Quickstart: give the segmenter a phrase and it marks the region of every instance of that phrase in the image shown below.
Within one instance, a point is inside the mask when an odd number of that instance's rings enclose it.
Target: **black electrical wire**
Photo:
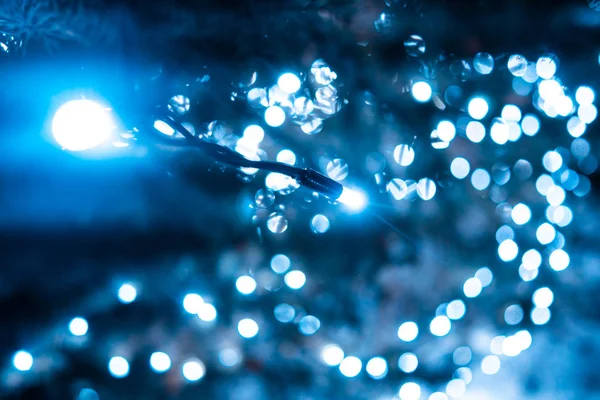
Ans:
[[[344,187],[338,182],[310,168],[299,168],[284,163],[269,161],[259,161],[249,160],[230,148],[214,143],[202,140],[194,135],[170,115],[165,115],[160,119],[186,139],[186,143],[202,151],[203,153],[219,162],[238,168],[253,168],[282,174],[293,178],[300,184],[308,188],[333,199],[338,199],[342,194]]]

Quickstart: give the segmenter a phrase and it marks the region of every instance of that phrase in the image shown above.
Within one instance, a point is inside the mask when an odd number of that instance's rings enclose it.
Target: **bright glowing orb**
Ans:
[[[487,114],[489,110],[489,106],[486,100],[480,97],[475,97],[469,102],[468,107],[468,112],[470,116],[474,119],[479,120],[483,119]]]
[[[110,358],[108,368],[109,366],[109,371],[112,376],[116,378],[122,378],[126,377],[129,373],[130,368],[129,363],[125,358],[119,356]]]
[[[109,110],[98,103],[88,100],[76,100],[65,103],[57,110],[52,121],[52,133],[57,143],[65,149],[71,151],[82,151],[94,148],[105,142],[110,136],[115,127],[115,123]]]
[[[118,291],[118,295],[119,301],[125,304],[128,304],[132,302],[136,299],[137,295],[137,290],[132,284],[126,283],[120,287]]]
[[[341,195],[337,200],[341,203],[345,205],[350,209],[354,211],[359,212],[365,209],[367,205],[367,197],[363,192],[351,189],[344,187]]]
[[[282,125],[285,121],[286,117],[285,111],[280,107],[275,105],[270,107],[266,110],[264,115],[265,121],[269,126],[274,127],[278,127]]]
[[[203,298],[199,295],[195,293],[188,293],[184,298],[183,302],[183,306],[186,312],[190,314],[197,314],[200,310],[201,307],[204,302]]]
[[[29,352],[21,350],[15,353],[13,357],[13,364],[16,369],[20,371],[28,371],[32,368],[33,364],[33,357]]]
[[[373,357],[367,362],[366,366],[366,370],[369,375],[374,379],[383,379],[387,375],[388,369],[387,362],[384,358],[380,357]]]
[[[236,287],[239,292],[244,295],[248,295],[252,293],[253,293],[257,286],[256,281],[250,276],[245,275],[240,277],[236,280]]]
[[[206,372],[206,368],[203,362],[197,359],[192,359],[187,361],[183,364],[182,371],[183,376],[186,380],[190,382],[194,382],[198,381],[203,378]]]
[[[416,101],[424,103],[430,100],[432,96],[432,89],[428,82],[420,81],[414,83],[411,90],[412,94]]]
[[[406,342],[410,342],[416,339],[418,335],[419,331],[418,326],[415,322],[411,321],[402,323],[398,330],[398,336],[402,341]]]
[[[362,369],[362,362],[359,358],[352,356],[343,359],[339,365],[339,369],[342,374],[346,377],[351,378],[355,377],[359,374]]]
[[[69,324],[69,331],[75,336],[83,336],[87,333],[88,329],[88,322],[84,319],[80,317],[75,317],[77,318],[72,319],[70,323]]]
[[[248,339],[252,338],[257,335],[259,331],[259,327],[257,323],[253,320],[249,318],[245,318],[238,322],[238,331],[240,335],[244,338]]]
[[[292,94],[297,92],[301,87],[301,82],[299,78],[295,74],[291,73],[284,73],[279,77],[278,81],[278,85],[281,90],[287,93]]]
[[[170,369],[171,365],[171,359],[166,353],[162,352],[154,352],[150,358],[150,365],[153,370],[158,373],[163,373]]]
[[[332,344],[324,346],[321,352],[321,356],[324,362],[329,366],[336,366],[340,364],[344,359],[345,354],[343,350],[339,346]]]

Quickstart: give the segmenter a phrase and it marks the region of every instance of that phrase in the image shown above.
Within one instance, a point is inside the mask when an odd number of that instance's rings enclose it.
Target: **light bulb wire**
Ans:
[[[308,188],[335,200],[339,198],[343,191],[343,186],[338,182],[312,169],[295,167],[291,165],[279,162],[259,160],[260,161],[249,160],[237,152],[229,148],[219,144],[205,141],[197,137],[171,116],[169,115],[163,115],[160,119],[185,138],[186,144],[193,146],[217,161],[236,168],[252,168],[282,174],[290,177],[294,179],[300,184]]]

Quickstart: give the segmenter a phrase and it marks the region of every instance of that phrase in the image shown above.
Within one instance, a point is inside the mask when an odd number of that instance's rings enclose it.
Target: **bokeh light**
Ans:
[[[556,271],[563,271],[568,267],[570,263],[570,259],[569,254],[565,251],[561,249],[557,249],[552,252],[549,257],[549,263],[551,268]]]
[[[481,281],[476,277],[471,278],[467,279],[463,286],[463,291],[466,297],[471,298],[477,297],[482,291],[483,285],[482,287]]]
[[[493,275],[492,270],[487,267],[483,267],[483,268],[478,269],[476,273],[475,274],[475,278],[477,278],[482,287],[487,287],[492,284],[491,283],[494,278],[494,273]]]
[[[470,348],[468,347],[462,346],[464,347],[458,347],[453,353],[453,360],[456,365],[466,365],[470,363],[472,359],[472,352]]]
[[[275,272],[279,274],[285,273],[289,268],[290,268],[291,264],[290,258],[283,254],[276,254],[271,260],[271,269]]]
[[[413,163],[415,157],[415,153],[412,147],[408,145],[404,144],[399,144],[401,145],[396,146],[393,153],[395,161],[402,166],[407,166]]]
[[[13,355],[12,362],[14,367],[18,370],[23,372],[28,371],[32,368],[33,364],[33,356],[28,351],[20,350]]]
[[[313,232],[318,234],[322,234],[326,233],[329,229],[330,228],[330,224],[329,219],[325,216],[321,214],[316,214],[311,220],[310,224]]]
[[[75,317],[77,318],[73,318],[69,324],[69,331],[75,336],[85,336],[88,330],[88,323],[85,319],[80,317]]]
[[[150,358],[150,365],[153,370],[158,373],[163,373],[169,370],[171,366],[171,359],[166,353],[162,352],[153,352]]]
[[[355,377],[361,372],[362,368],[362,363],[360,359],[354,356],[350,356],[343,359],[339,365],[339,369],[342,374],[346,377],[351,378]]]
[[[430,326],[430,332],[435,336],[446,336],[450,332],[451,328],[451,322],[449,318],[445,316],[437,316],[431,321]]]
[[[498,254],[501,260],[505,262],[509,262],[513,260],[517,257],[519,250],[518,246],[515,241],[508,239],[501,243],[498,247]]]
[[[198,316],[201,320],[206,322],[210,322],[214,321],[217,317],[217,311],[215,307],[211,304],[207,303],[203,303],[202,306],[201,304],[197,313]]]
[[[124,357],[116,356],[111,358],[108,365],[109,371],[112,376],[116,378],[125,378],[129,373],[130,368],[129,363]]]
[[[548,323],[552,314],[548,308],[543,308],[535,307],[531,312],[531,321],[536,325],[544,325]]]
[[[203,298],[196,293],[187,293],[183,300],[183,306],[184,310],[190,314],[197,314],[200,310],[200,308],[204,302]]]
[[[465,382],[461,379],[453,379],[447,384],[446,389],[446,393],[452,398],[460,398],[465,394],[466,390],[466,386]]]
[[[504,318],[505,322],[509,325],[516,325],[520,323],[523,319],[524,313],[522,307],[519,305],[515,304],[507,307],[504,313]]]
[[[462,319],[466,312],[466,307],[465,303],[461,300],[452,300],[448,305],[446,309],[446,313],[448,317],[452,320],[457,320]]]
[[[416,323],[412,321],[408,321],[401,324],[398,330],[398,336],[402,341],[407,342],[411,342],[417,338],[419,331],[419,329]]]
[[[287,273],[284,277],[285,284],[291,289],[296,290],[301,289],[304,285],[306,281],[306,276],[302,271],[296,270],[292,270]]]
[[[367,363],[365,368],[367,373],[371,378],[376,379],[383,379],[387,375],[388,369],[387,361],[381,357],[372,357]]]
[[[344,359],[345,354],[343,350],[339,346],[332,344],[324,346],[321,352],[321,357],[325,363],[329,366],[336,366],[340,364]]]
[[[417,368],[419,363],[417,357],[414,353],[405,353],[400,356],[398,362],[398,366],[402,371],[406,373],[410,373],[414,372]]]
[[[249,339],[254,337],[259,333],[259,327],[255,320],[248,318],[246,318],[239,321],[237,326],[239,334],[244,338]]]
[[[485,126],[481,122],[477,121],[472,121],[467,124],[466,130],[466,134],[468,139],[475,143],[479,143],[485,138],[486,130]]]
[[[476,120],[480,120],[484,118],[487,114],[489,110],[489,106],[487,101],[483,98],[479,97],[475,97],[469,102],[468,107],[468,112],[471,117]]]
[[[526,269],[530,270],[534,270],[540,267],[542,262],[542,257],[540,253],[535,249],[531,249],[523,253],[522,260],[522,264]]]
[[[301,82],[299,78],[295,74],[287,72],[281,75],[278,79],[277,83],[279,88],[286,93],[292,94],[297,92],[301,87]]]
[[[420,385],[414,382],[408,382],[403,384],[400,388],[399,393],[400,400],[418,400],[421,396],[422,391]]]
[[[468,161],[464,158],[460,157],[456,157],[451,163],[450,168],[452,175],[458,179],[463,179],[467,177],[470,171],[470,166]]]
[[[126,304],[132,303],[137,297],[137,289],[133,285],[129,283],[124,283],[126,284],[121,285],[118,291],[118,297],[120,302]]]
[[[89,100],[73,100],[62,105],[56,112],[52,121],[52,132],[55,140],[62,148],[72,151],[84,151],[97,147],[108,140],[116,126],[115,122],[111,114],[110,110],[96,102]]]
[[[551,289],[547,287],[543,287],[536,290],[532,296],[532,300],[534,305],[539,308],[549,308],[552,304],[554,300],[554,295]]]
[[[432,88],[428,83],[423,81],[413,83],[411,91],[413,96],[415,100],[422,103],[427,102],[431,99],[432,95]]]
[[[265,121],[269,126],[273,127],[277,127],[282,126],[286,119],[285,111],[280,107],[275,105],[270,107],[266,110],[264,115]]]
[[[315,334],[321,326],[320,320],[316,317],[311,315],[303,316],[299,323],[298,328],[301,334],[308,336]]]
[[[491,181],[491,178],[488,172],[484,169],[478,168],[472,173],[471,178],[471,182],[473,187],[477,190],[481,191],[486,189],[489,185]]]
[[[182,367],[182,374],[185,379],[190,382],[196,382],[200,380],[204,377],[206,372],[206,368],[203,362],[197,359],[190,359],[185,362]]]
[[[288,323],[293,321],[296,313],[294,307],[286,303],[278,304],[274,309],[274,315],[276,319],[280,322],[284,323]]]
[[[519,203],[513,207],[511,212],[511,216],[516,225],[523,225],[530,221],[531,217],[531,211],[529,207],[523,203]]]
[[[441,120],[438,124],[436,129],[439,139],[445,142],[449,142],[453,140],[456,134],[456,128],[454,124],[450,121],[446,120]]]
[[[243,358],[239,351],[231,348],[227,348],[219,351],[219,360],[222,365],[226,367],[233,367],[237,365],[241,362]]]
[[[590,105],[594,102],[595,98],[595,93],[593,89],[588,86],[581,86],[576,90],[575,95],[576,100],[578,104],[583,105]]]
[[[489,355],[484,357],[481,363],[481,369],[484,374],[489,375],[494,375],[499,372],[501,365],[500,359],[495,355]]]
[[[521,122],[521,128],[524,134],[530,136],[535,136],[539,131],[541,126],[540,121],[537,116],[530,114],[526,114],[523,118]]]
[[[238,292],[244,295],[248,295],[254,292],[257,286],[256,281],[250,276],[245,275],[240,277],[236,280],[235,286],[238,291]]]

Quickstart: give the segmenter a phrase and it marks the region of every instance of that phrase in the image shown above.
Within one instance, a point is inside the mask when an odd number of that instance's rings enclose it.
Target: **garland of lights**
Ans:
[[[171,113],[164,113],[154,124],[155,132],[147,132],[159,140],[172,139],[179,134],[185,139],[183,145],[194,147],[219,162],[236,168],[260,169],[288,176],[309,189],[358,210],[366,207],[366,197],[360,192],[346,188],[335,180],[312,169],[296,167],[285,163],[251,159],[224,145],[204,140],[193,133]],[[521,55],[512,55],[507,62],[508,70],[516,79],[515,91],[525,90],[517,84],[538,82],[535,105],[550,117],[568,117],[567,130],[575,139],[584,134],[587,125],[595,120],[594,91],[585,85],[575,91],[574,100],[555,77],[557,65],[553,57],[541,56],[533,66]],[[68,103],[58,111],[53,122],[53,132],[58,143],[69,150],[85,150],[100,144],[110,136],[105,131],[113,125],[106,115],[106,109],[88,100],[78,100]],[[502,110],[502,119],[494,119],[490,131],[491,139],[499,145],[518,140],[521,133],[533,137],[540,128],[540,120],[532,114],[522,116],[519,107],[508,105]],[[562,205],[566,194],[563,186],[575,190],[568,177],[559,186],[551,175],[542,174],[536,182],[537,191],[545,196],[550,206],[547,216],[550,223],[566,227],[572,217],[571,210]],[[481,363],[483,373],[492,375],[498,372],[501,363],[499,355],[516,356],[532,344],[532,336],[527,330],[520,330],[507,337],[497,337],[492,341],[490,354],[486,354]],[[252,89],[247,96],[250,102],[256,102],[266,108],[265,116],[277,119],[273,126],[281,125],[286,116],[281,117],[281,103],[271,104],[273,98],[285,98],[284,93],[300,91],[299,79],[284,73],[269,99],[264,89]],[[442,400],[463,395],[472,378],[472,371],[466,367],[472,359],[472,349],[462,346],[453,351],[453,359],[458,368],[443,392],[432,393],[428,400]],[[450,332],[453,321],[462,319],[467,311],[465,302],[460,298],[438,306],[428,329],[435,336],[445,336]],[[549,263],[554,271],[563,271],[570,263],[569,254],[562,249],[565,237],[559,247],[552,245],[560,233],[547,221],[536,229],[536,237],[539,243],[550,248]],[[349,356],[336,344],[323,346],[321,356],[325,364],[339,367],[342,374],[349,378],[357,377],[364,365],[359,357]],[[490,107],[483,97],[473,97],[466,108],[471,120],[465,130],[466,137],[473,143],[480,143],[485,135],[485,128],[480,121],[487,116]],[[334,89],[329,85],[337,76],[322,59],[313,63],[311,80],[331,96],[319,99],[322,109],[338,110],[339,103],[332,104]],[[543,325],[549,321],[554,295],[549,287],[540,287],[534,293],[532,299],[535,306],[530,316],[534,324]],[[417,191],[424,200],[431,199],[431,180],[410,183],[396,178],[388,182],[388,190],[397,201],[405,198],[410,191]],[[513,229],[504,224],[497,232],[499,258],[504,262],[514,261],[519,253]],[[184,299],[183,308],[206,322],[213,321],[218,313],[214,307],[197,294],[188,294]],[[463,295],[468,299],[477,297],[493,280],[492,270],[484,266],[464,282]],[[285,283],[292,289],[300,289],[307,278],[299,270],[289,270],[291,262],[280,255],[273,258],[271,267],[275,273],[284,274]],[[524,281],[534,280],[542,261],[542,254],[533,248],[523,253],[519,274]],[[438,149],[446,148],[456,135],[456,127],[451,121],[441,121],[431,136]],[[374,354],[365,365],[366,372],[374,379],[383,379],[388,372],[388,361]],[[205,366],[199,359],[183,362],[182,372],[187,381],[198,381],[205,375]],[[411,88],[414,99],[419,102],[431,102],[433,94],[430,84],[423,80],[414,82]],[[421,331],[415,321],[404,321],[398,328],[398,338],[407,343],[415,340]],[[559,151],[548,151],[541,163],[550,174],[558,172],[563,165],[563,157]],[[109,360],[109,370],[117,379],[129,374],[129,362],[122,356],[115,356]],[[474,57],[474,69],[483,76],[492,73],[494,61],[490,54],[481,53]],[[531,211],[527,205],[519,203],[510,210],[512,219],[519,227],[531,221]],[[415,400],[421,398],[422,390],[417,382],[406,382],[399,388],[400,400]],[[157,373],[166,372],[171,366],[171,358],[165,352],[154,352],[149,363]],[[237,330],[243,338],[250,339],[258,334],[259,326],[253,319],[245,318],[238,321]],[[13,365],[18,371],[29,371],[34,363],[33,356],[24,349],[14,354]],[[398,366],[406,375],[414,372],[419,364],[416,355],[407,351],[399,358]],[[476,169],[471,176],[471,183],[476,190],[485,190],[490,183],[490,174],[483,169]],[[451,165],[452,174],[459,179],[465,179],[471,170],[467,159],[456,157]],[[409,145],[400,145],[393,153],[399,165],[409,165],[414,157],[414,151]],[[131,303],[137,298],[137,291],[134,285],[127,283],[118,288],[118,297],[122,303]],[[322,324],[315,316],[307,315],[299,323],[303,334],[314,334]],[[505,311],[505,321],[512,326],[517,325],[524,318],[521,306],[511,305]],[[250,295],[257,286],[252,276],[242,276],[235,282],[239,292]],[[79,316],[70,322],[69,329],[73,336],[85,336],[88,329],[87,321]],[[285,323],[293,322],[294,310],[281,303],[275,311],[276,320]],[[407,45],[407,52],[424,52],[425,47],[420,38],[414,34]],[[89,137],[83,143],[80,136],[82,125],[73,124],[73,115],[79,115],[77,122],[85,124]],[[308,112],[300,118],[300,126],[314,127]],[[307,103],[305,99],[293,102],[291,107],[306,110]],[[230,353],[224,365],[238,362],[240,355]],[[90,128],[91,121],[100,121]],[[572,115],[577,106],[578,116]]]

